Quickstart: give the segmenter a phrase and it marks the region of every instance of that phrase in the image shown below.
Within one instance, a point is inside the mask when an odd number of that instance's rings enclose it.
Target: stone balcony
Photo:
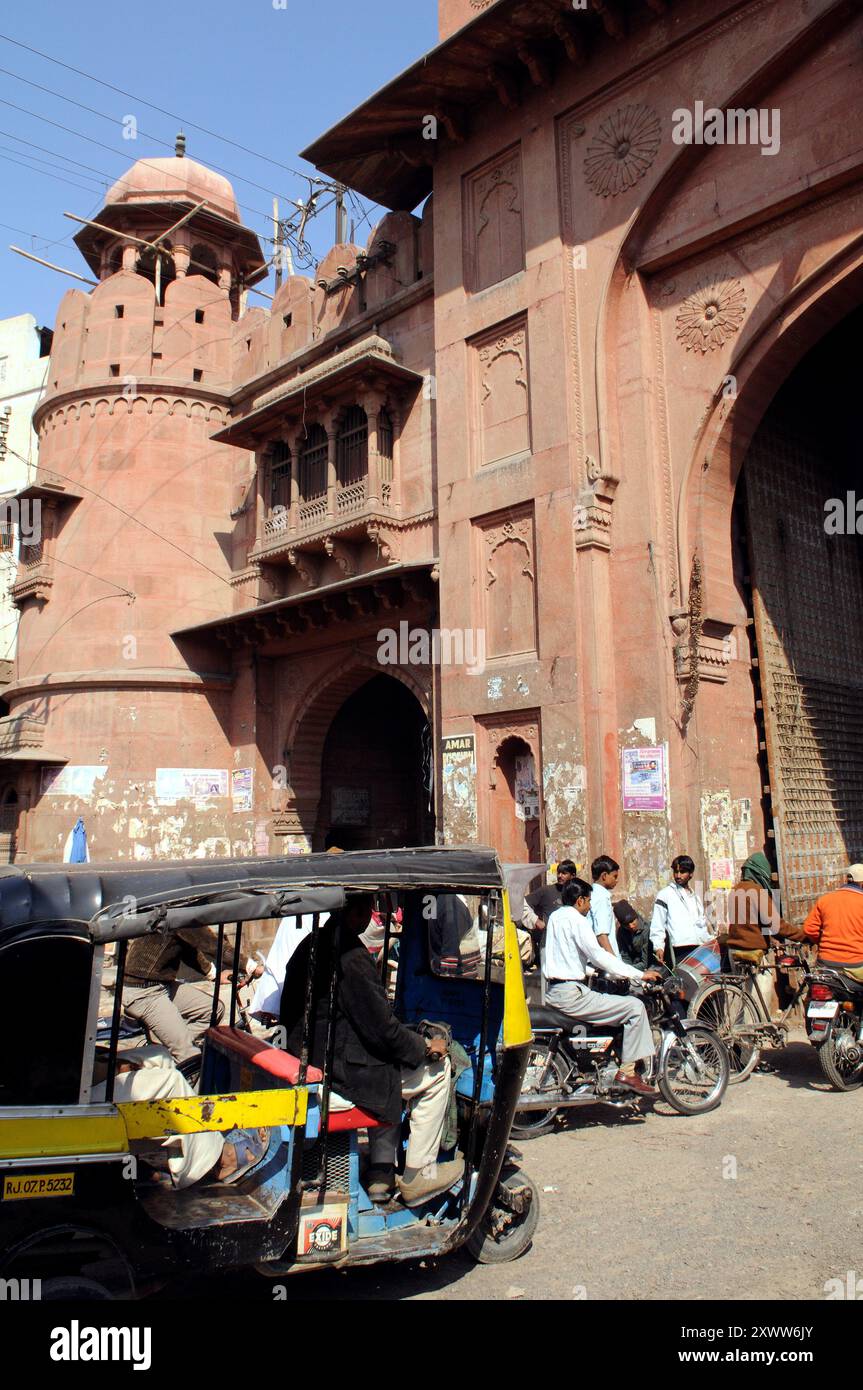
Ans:
[[[300,501],[289,508],[277,509],[274,514],[264,519],[259,537],[249,554],[249,561],[278,563],[291,549],[328,550],[327,542],[335,538],[350,542],[362,541],[375,537],[377,526],[398,526],[398,515],[393,503],[393,484],[387,480],[380,483],[380,498],[368,497],[368,477],[348,485],[335,488],[329,493],[307,501]]]
[[[16,579],[10,591],[12,603],[18,605],[26,599],[31,597],[44,601],[48,599],[53,583],[53,567],[45,552],[44,545],[41,541],[37,544],[22,547]]]

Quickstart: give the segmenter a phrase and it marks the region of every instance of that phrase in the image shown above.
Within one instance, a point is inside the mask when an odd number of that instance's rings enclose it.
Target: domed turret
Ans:
[[[185,155],[185,136],[178,135],[174,157],[148,156],[140,159],[107,191],[104,208],[75,235],[75,243],[100,281],[121,267],[152,275],[153,242],[164,240],[164,255],[175,254],[177,275],[200,272],[226,286],[251,286],[266,275],[266,264],[256,235],[243,225],[231,181]],[[163,255],[162,282],[174,275]]]
[[[140,159],[111,187],[106,196],[106,205],[187,201],[191,204],[205,202],[212,211],[217,212],[238,224],[241,220],[232,186],[228,179],[192,159],[177,156]]]

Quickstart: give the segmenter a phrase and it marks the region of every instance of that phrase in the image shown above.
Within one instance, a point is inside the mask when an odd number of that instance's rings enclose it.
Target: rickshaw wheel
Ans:
[[[516,1259],[529,1248],[538,1224],[540,1206],[538,1188],[521,1169],[513,1169],[501,1180],[496,1193],[480,1224],[466,1243],[467,1252],[479,1263],[487,1264],[505,1263]],[[517,1190],[525,1188],[530,1189],[530,1201],[526,1211],[520,1213],[513,1211],[502,1203],[500,1191],[502,1187]]]

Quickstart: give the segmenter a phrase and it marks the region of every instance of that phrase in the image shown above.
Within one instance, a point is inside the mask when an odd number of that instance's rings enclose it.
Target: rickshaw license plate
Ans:
[[[3,1184],[3,1200],[16,1200],[48,1197],[73,1196],[75,1177],[74,1172],[48,1174],[18,1174],[5,1176]]]

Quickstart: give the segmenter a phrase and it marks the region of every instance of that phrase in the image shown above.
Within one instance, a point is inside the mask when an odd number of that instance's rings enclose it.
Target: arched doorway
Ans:
[[[829,332],[799,363],[772,401],[750,443],[738,487],[734,514],[738,583],[752,615],[753,679],[761,753],[765,824],[774,842],[785,916],[798,922],[819,893],[836,884],[846,864],[863,856],[863,678],[857,638],[863,604],[863,507],[858,523],[856,500],[862,501],[857,438],[858,349],[863,310],[855,311]]]
[[[387,675],[374,675],[346,699],[333,719],[325,740],[322,760],[321,793],[316,839],[318,849],[336,845],[343,849],[389,848],[434,843],[434,816],[430,803],[431,737],[425,714],[416,697],[399,681]]]
[[[513,734],[504,738],[495,750],[490,781],[490,813],[491,841],[503,863],[539,863],[542,858],[540,803],[536,763],[530,744],[523,737]]]

